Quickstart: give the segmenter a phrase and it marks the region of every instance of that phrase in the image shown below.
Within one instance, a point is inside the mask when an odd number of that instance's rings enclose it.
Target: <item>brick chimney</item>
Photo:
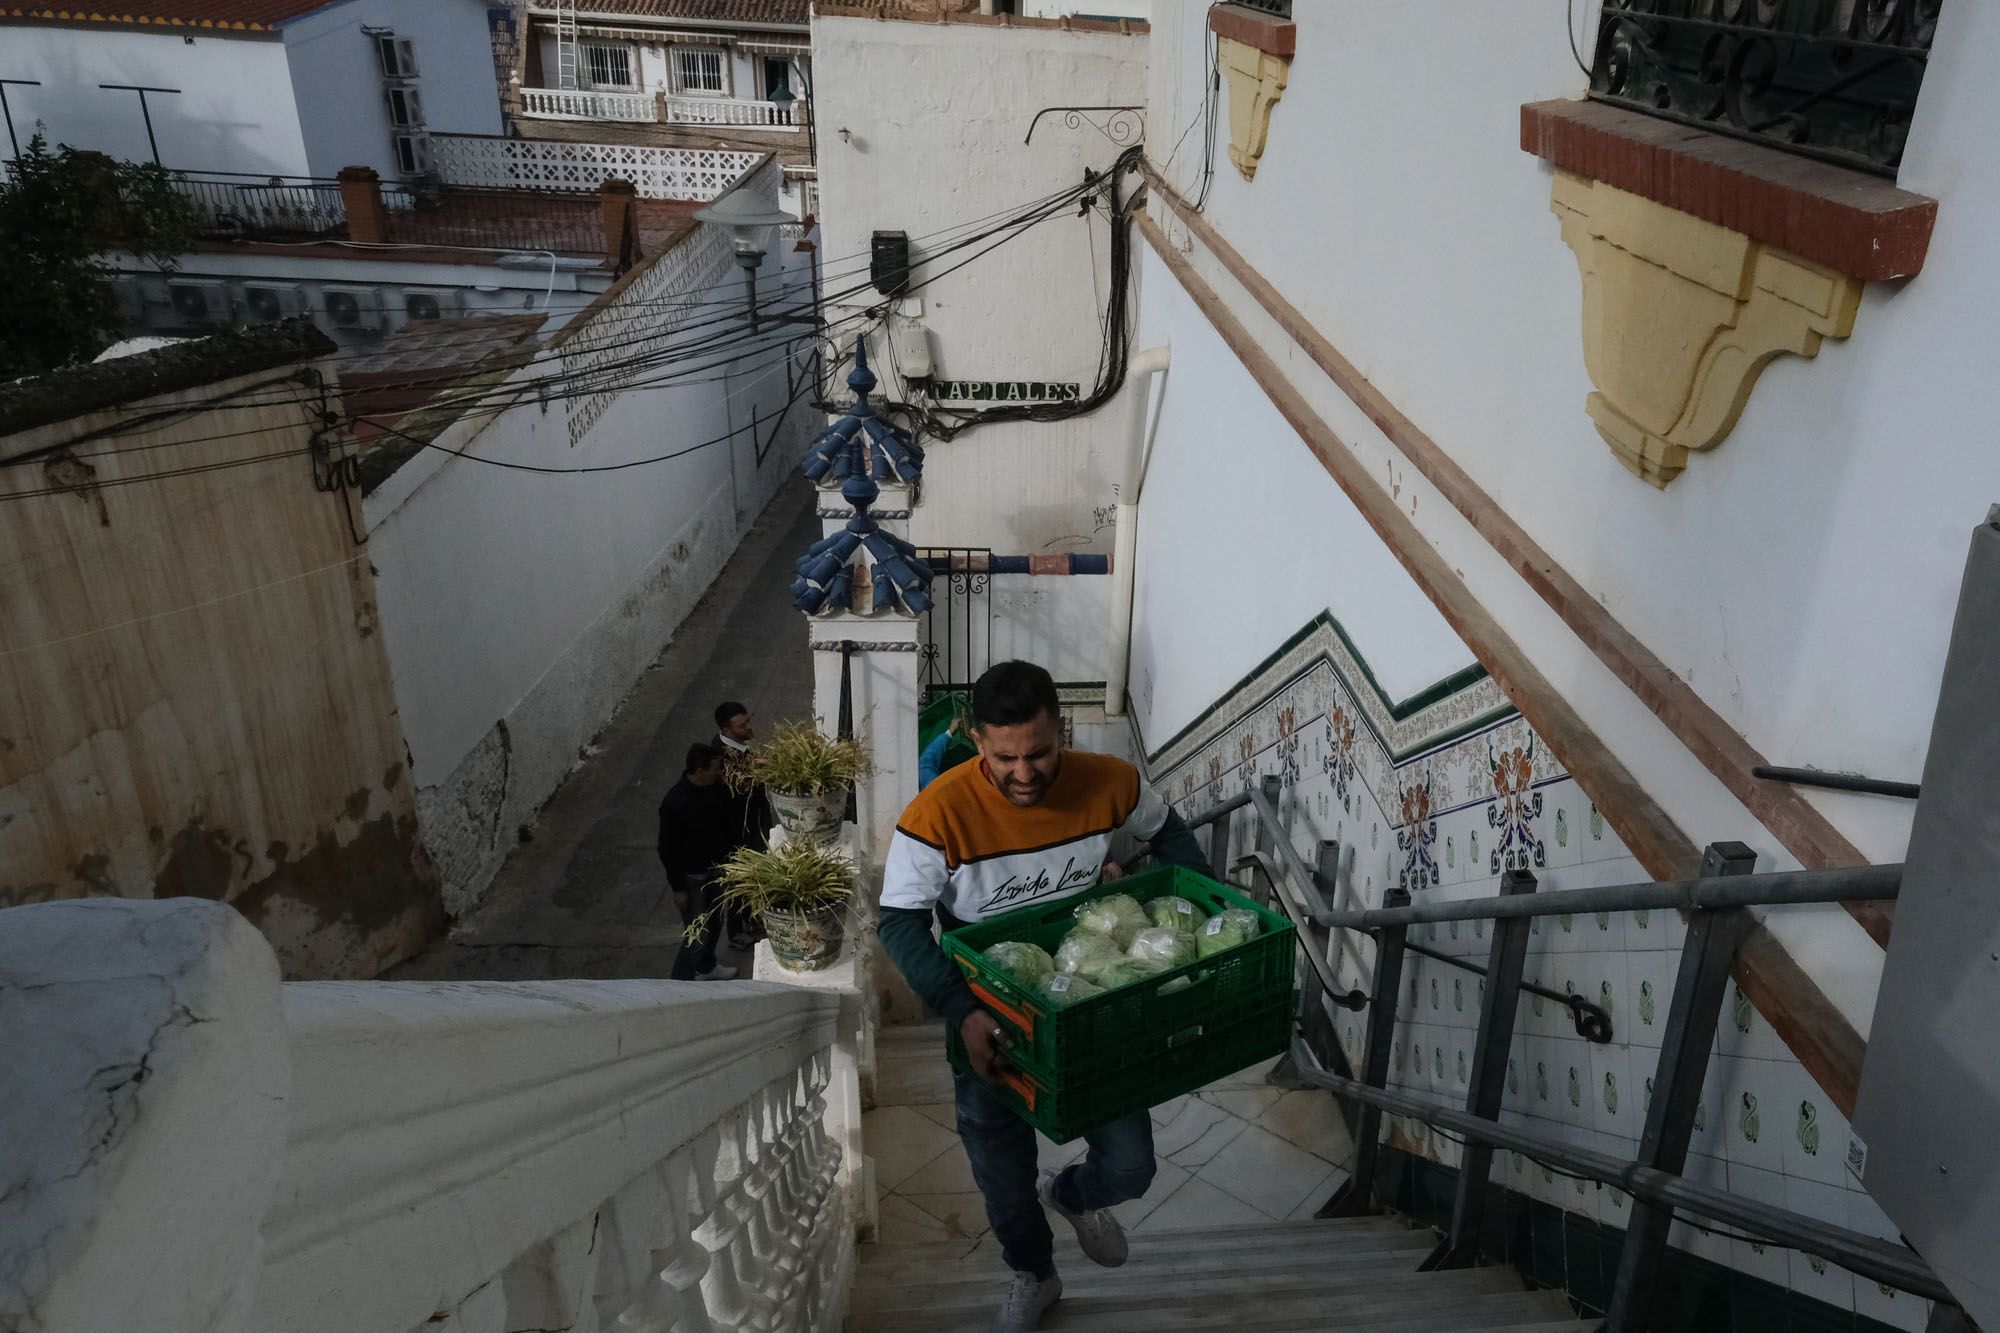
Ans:
[[[340,170],[336,176],[347,221],[348,240],[361,243],[384,243],[387,239],[387,217],[378,174],[372,167],[350,166]]]

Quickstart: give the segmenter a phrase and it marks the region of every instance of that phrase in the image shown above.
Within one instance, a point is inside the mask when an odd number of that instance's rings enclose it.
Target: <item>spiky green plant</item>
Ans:
[[[842,851],[803,840],[791,840],[765,851],[741,847],[719,868],[716,896],[703,913],[688,924],[685,937],[689,943],[697,943],[715,914],[737,907],[759,918],[772,911],[806,914],[845,908],[852,899],[854,865]]]
[[[765,743],[752,750],[747,762],[732,766],[726,775],[732,789],[741,792],[754,785],[789,794],[814,795],[840,790],[873,772],[873,762],[865,746],[857,739],[836,740],[827,738],[810,722],[789,722],[778,725]]]

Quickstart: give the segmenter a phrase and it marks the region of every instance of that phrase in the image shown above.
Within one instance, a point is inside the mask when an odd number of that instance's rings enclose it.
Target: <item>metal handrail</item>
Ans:
[[[1304,1043],[1294,1042],[1292,1053],[1301,1080],[1392,1113],[1414,1119],[1482,1143],[1512,1151],[1623,1190],[1646,1204],[1687,1210],[1723,1224],[1745,1228],[1770,1241],[1828,1260],[1863,1276],[1932,1300],[1955,1303],[1956,1299],[1915,1252],[1872,1236],[1692,1182],[1681,1176],[1575,1146],[1549,1133],[1491,1121],[1418,1095],[1379,1089],[1322,1069]]]
[[[1277,811],[1278,782],[1268,777],[1262,786],[1223,801],[1188,820],[1192,828],[1208,827],[1210,862],[1238,870],[1250,864],[1270,882],[1272,899],[1301,927],[1369,933],[1375,940],[1373,995],[1336,991],[1320,949],[1305,948],[1316,990],[1336,1005],[1372,1010],[1362,1078],[1326,1068],[1307,1031],[1295,1037],[1282,1072],[1295,1085],[1325,1088],[1358,1109],[1351,1180],[1319,1213],[1323,1217],[1372,1211],[1381,1114],[1402,1115],[1463,1136],[1466,1145],[1450,1227],[1423,1268],[1465,1266],[1477,1262],[1492,1151],[1506,1148],[1629,1193],[1640,1203],[1624,1236],[1606,1326],[1617,1333],[1643,1326],[1659,1283],[1674,1209],[1683,1209],[1835,1263],[1872,1280],[1952,1306],[1956,1300],[1917,1253],[1891,1242],[1686,1180],[1682,1175],[1722,997],[1739,947],[1753,925],[1749,907],[1894,899],[1901,886],[1902,865],[1753,874],[1754,852],[1739,843],[1711,844],[1698,875],[1689,879],[1538,893],[1531,873],[1509,871],[1497,897],[1415,904],[1402,889],[1390,888],[1380,909],[1339,909],[1327,902],[1333,870],[1317,874],[1306,866]],[[1628,1161],[1577,1147],[1552,1134],[1501,1122],[1503,1073],[1521,990],[1558,997],[1520,977],[1531,917],[1669,908],[1687,913],[1688,927],[1638,1158]],[[1409,950],[1500,979],[1483,989],[1470,1091],[1464,1108],[1386,1087],[1402,962]],[[1411,926],[1462,920],[1493,920],[1489,969],[1407,943]],[[1258,849],[1233,863],[1228,856],[1230,814],[1253,809],[1262,835]],[[1324,843],[1321,862],[1338,865],[1338,844]],[[1328,1052],[1345,1069],[1338,1046]]]
[[[1576,994],[1560,992],[1540,984],[1523,980],[1517,987],[1522,991],[1552,1000],[1569,1008],[1578,1035],[1595,1044],[1607,1044],[1614,1038],[1610,1015],[1601,1007]],[[1447,964],[1481,977],[1487,976],[1488,969],[1446,952],[1405,940],[1406,950]]]

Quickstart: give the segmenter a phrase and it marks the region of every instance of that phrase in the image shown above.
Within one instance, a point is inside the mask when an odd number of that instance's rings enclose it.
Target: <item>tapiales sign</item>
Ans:
[[[999,403],[1070,403],[1081,401],[1081,384],[1037,381],[1008,382],[958,381],[939,381],[932,386],[933,399],[941,403],[964,402]]]

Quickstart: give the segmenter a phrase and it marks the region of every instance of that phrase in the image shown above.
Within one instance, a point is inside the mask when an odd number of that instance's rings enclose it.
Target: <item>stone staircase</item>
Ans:
[[[1436,1236],[1391,1218],[1315,1221],[1310,1215],[1338,1182],[1352,1149],[1330,1096],[1271,1088],[1260,1064],[1153,1112],[1160,1172],[1148,1196],[1115,1210],[1132,1238],[1131,1259],[1119,1269],[1099,1269],[1082,1256],[1068,1227],[1056,1221],[1057,1264],[1066,1292],[1042,1325],[1053,1333],[1147,1333],[1151,1330],[1586,1330],[1559,1292],[1526,1290],[1518,1272],[1501,1267],[1418,1274]],[[881,1191],[879,1240],[859,1246],[845,1328],[852,1333],[986,1333],[1008,1278],[953,1128],[951,1077],[935,1023],[878,1030],[876,1109],[869,1113],[868,1147]],[[1065,1166],[1084,1150],[1082,1141],[1060,1146],[1041,1141],[1043,1167]]]
[[[1057,1261],[1066,1293],[1041,1326],[1052,1333],[1139,1333],[1152,1330],[1232,1330],[1238,1333],[1275,1333],[1279,1330],[1407,1331],[1456,1329],[1587,1330],[1558,1292],[1528,1290],[1510,1268],[1482,1268],[1430,1273],[1414,1271],[1433,1246],[1432,1234],[1383,1217],[1342,1221],[1303,1221],[1135,1235],[1130,1261],[1120,1269],[1099,1269],[1084,1259],[1066,1228],[1058,1226]],[[845,1323],[850,1333],[985,1333],[1006,1282],[996,1242],[989,1236],[974,1241],[863,1245]]]

